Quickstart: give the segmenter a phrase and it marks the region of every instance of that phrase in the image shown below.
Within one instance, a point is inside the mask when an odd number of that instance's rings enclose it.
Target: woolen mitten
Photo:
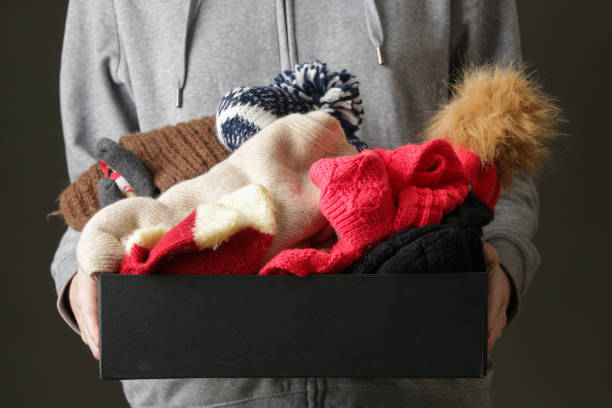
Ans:
[[[315,110],[327,112],[339,120],[348,141],[360,151],[368,147],[355,136],[362,120],[363,110],[359,89],[359,82],[345,70],[339,71],[329,71],[326,63],[313,62],[296,65],[293,71],[287,70],[277,76],[274,83],[267,86],[234,88],[223,97],[217,110],[217,134],[222,144],[232,151],[236,150],[242,143],[277,119],[292,113],[305,113]]]
[[[274,238],[263,262],[267,261],[283,249],[294,247],[323,228],[326,222],[319,208],[319,191],[307,176],[312,163],[322,158],[356,154],[356,149],[346,141],[340,124],[331,115],[321,112],[312,112],[305,115],[294,114],[278,120],[247,141],[227,159],[199,177],[177,184],[155,199],[139,197],[122,200],[99,211],[87,224],[83,230],[77,248],[77,258],[80,268],[88,274],[117,272],[126,251],[121,241],[137,229],[160,226],[174,227],[200,204],[218,201],[222,196],[249,184],[259,184],[266,188],[272,198],[278,233]]]
[[[129,182],[119,173],[108,165],[104,159],[99,159],[99,164],[104,174],[106,179],[113,181],[121,194],[121,198],[130,197],[135,197],[137,196],[136,192]],[[100,189],[101,184],[99,181],[98,186],[98,196],[102,207],[112,203],[119,200],[111,201],[113,198],[112,192],[110,197],[106,197],[100,194],[105,194],[106,191]]]
[[[311,248],[285,250],[274,258],[259,272],[263,275],[292,273],[301,276],[317,273],[338,273],[360,257],[365,250],[397,231],[405,228],[437,223],[465,199],[468,191],[467,180],[461,163],[449,143],[439,139],[422,145],[408,145],[392,151],[366,150],[354,157],[319,160],[310,169],[311,180],[321,189],[320,207],[322,212],[338,235],[338,241],[328,252]]]
[[[216,134],[214,117],[210,116],[147,132],[138,132],[125,135],[119,139],[119,144],[133,152],[149,172],[156,187],[163,192],[175,184],[202,174],[217,163],[229,156],[230,152],[219,143]],[[98,181],[105,176],[96,162],[73,183],[64,190],[60,196],[59,211],[53,214],[62,215],[66,223],[77,231],[81,231],[86,223],[100,208],[97,187]]]
[[[97,186],[97,191],[99,199],[100,208],[103,208],[120,200],[125,198],[119,187],[115,181],[106,177],[99,180]]]
[[[108,138],[101,138],[96,145],[96,156],[104,161],[105,164],[123,177],[138,196],[151,197],[156,196],[159,192],[153,181],[149,172],[137,157],[135,153],[116,142]]]
[[[384,274],[482,272],[486,271],[486,266],[483,251],[482,237],[483,233],[482,228],[493,220],[493,211],[474,194],[470,193],[462,204],[458,205],[452,212],[445,216],[439,224],[433,224],[415,228],[409,228],[398,232],[368,251],[342,273],[357,274]]]
[[[272,241],[276,229],[271,198],[263,186],[249,185],[225,196],[215,203],[200,204],[195,210],[176,226],[167,232],[161,227],[139,229],[126,238],[125,243],[127,253],[120,266],[120,274],[149,274],[153,273],[172,274],[252,274],[263,258]]]

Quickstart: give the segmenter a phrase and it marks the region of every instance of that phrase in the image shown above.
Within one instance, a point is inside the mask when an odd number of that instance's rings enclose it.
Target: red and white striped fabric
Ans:
[[[110,178],[116,183],[122,193],[126,196],[136,196],[135,190],[123,176],[115,170],[109,167],[105,160],[99,158],[99,163],[102,170],[106,178]]]
[[[127,252],[120,266],[120,274],[255,274],[258,266],[262,261],[276,233],[277,228],[273,213],[272,201],[266,189],[259,185],[249,185],[222,197],[218,202],[199,205],[193,212],[177,225],[171,229],[163,225],[139,229],[123,241]]]

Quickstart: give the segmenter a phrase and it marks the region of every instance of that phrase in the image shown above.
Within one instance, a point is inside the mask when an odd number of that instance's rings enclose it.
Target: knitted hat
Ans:
[[[310,174],[312,180],[321,190],[320,206],[323,213],[339,237],[338,242],[328,251],[313,249],[290,249],[282,252],[273,259],[259,272],[263,275],[292,273],[301,276],[317,273],[338,273],[360,257],[368,247],[375,245],[395,232],[406,228],[439,223],[443,216],[451,211],[465,199],[468,189],[463,167],[449,143],[443,140],[437,140],[421,145],[409,145],[390,151],[380,149],[366,150],[353,157],[319,160],[311,167]]]
[[[472,152],[457,146],[455,150],[463,165],[470,184],[470,191],[474,193],[480,200],[486,204],[489,208],[494,209],[499,199],[501,186],[497,170],[495,163],[491,162],[483,165],[482,161],[479,156]]]
[[[120,266],[120,274],[146,274],[155,273],[178,274],[252,274],[263,258],[276,232],[276,224],[274,219],[271,198],[264,187],[257,185],[249,185],[223,197],[216,203],[199,205],[192,213],[176,226],[167,232],[167,226],[161,225],[138,229],[125,240],[126,254]]]
[[[274,83],[268,86],[234,88],[223,97],[217,111],[217,134],[222,144],[232,151],[238,148],[242,143],[277,119],[292,113],[305,113],[315,110],[327,112],[339,120],[348,141],[360,151],[368,147],[355,136],[364,115],[359,89],[359,82],[347,71],[328,71],[327,64],[319,62],[311,62],[295,66],[293,71],[287,70],[276,77]]]
[[[203,118],[147,132],[138,132],[122,136],[119,140],[120,144],[133,152],[151,174],[154,184],[163,192],[175,184],[194,177],[206,172],[217,163],[225,159],[230,153],[218,142],[215,132],[214,117],[203,117]],[[85,224],[100,208],[97,192],[97,183],[104,176],[98,164],[94,164],[86,171],[60,195],[59,211],[56,213],[63,216],[67,224],[78,231],[82,230]]]
[[[408,144],[393,150],[375,149],[375,152],[383,158],[397,209],[393,226],[393,233],[406,228],[439,223],[443,216],[451,211],[464,200],[468,191],[468,181],[464,169],[451,144],[444,140],[433,140],[422,144]]]
[[[78,179],[67,187],[61,194],[59,198],[59,210],[51,214],[63,216],[65,222],[71,227],[78,231],[82,230],[86,222],[99,210],[100,206],[97,191],[97,185],[99,180],[105,177],[97,162],[80,175]]]
[[[428,140],[439,138],[447,139],[455,146],[464,150],[457,153],[465,165],[473,190],[490,208],[494,207],[499,197],[500,186],[510,186],[513,178],[517,173],[524,172],[534,174],[549,153],[547,145],[557,134],[560,111],[551,98],[543,93],[540,86],[527,75],[521,67],[482,66],[466,69],[457,84],[452,88],[453,96],[449,102],[445,104],[433,118],[425,134]]]
[[[486,267],[481,239],[483,234],[482,228],[493,220],[493,211],[473,194],[469,193],[464,202],[443,218],[440,224],[433,224],[415,228],[408,228],[393,235],[386,241],[379,244],[367,252],[350,266],[344,273],[359,274],[448,273],[486,271]]]
[[[138,197],[125,199],[101,210],[88,222],[82,232],[77,248],[77,258],[79,266],[86,274],[118,272],[125,250],[121,240],[139,229],[164,225],[171,228],[180,223],[201,204],[217,202],[222,196],[249,184],[259,184],[265,187],[273,199],[274,217],[278,225],[278,233],[274,238],[262,262],[266,261],[284,249],[294,247],[323,228],[325,220],[319,208],[319,191],[309,179],[307,175],[312,164],[322,158],[356,154],[356,149],[347,142],[338,121],[325,112],[311,112],[305,115],[294,114],[278,120],[247,141],[225,160],[198,177],[179,183],[160,195],[157,199]]]
[[[119,143],[133,151],[152,174],[155,185],[163,192],[178,183],[198,176],[206,172],[229,156],[230,152],[218,142],[216,136],[215,119],[212,115],[143,133],[134,133],[123,136]]]

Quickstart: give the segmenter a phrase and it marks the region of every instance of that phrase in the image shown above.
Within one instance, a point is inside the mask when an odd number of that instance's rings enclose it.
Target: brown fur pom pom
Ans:
[[[509,186],[514,176],[519,172],[535,173],[541,163],[550,154],[546,143],[557,135],[557,129],[560,118],[560,111],[553,99],[542,92],[541,86],[526,74],[524,68],[494,66],[488,65],[483,67],[472,67],[465,70],[456,85],[452,87],[452,98],[431,120],[425,134],[427,140],[442,138],[448,140],[453,144],[472,151],[480,157],[483,165],[492,162],[496,165],[502,186]]]

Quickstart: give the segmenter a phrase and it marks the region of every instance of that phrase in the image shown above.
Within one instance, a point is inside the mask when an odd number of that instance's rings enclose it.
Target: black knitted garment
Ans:
[[[446,273],[486,271],[486,267],[481,239],[483,234],[482,228],[493,220],[493,211],[489,208],[473,194],[469,193],[465,201],[452,212],[443,218],[441,223],[403,230],[393,235],[386,241],[381,243],[366,253],[352,265],[343,272],[353,274],[393,274],[416,273]]]

